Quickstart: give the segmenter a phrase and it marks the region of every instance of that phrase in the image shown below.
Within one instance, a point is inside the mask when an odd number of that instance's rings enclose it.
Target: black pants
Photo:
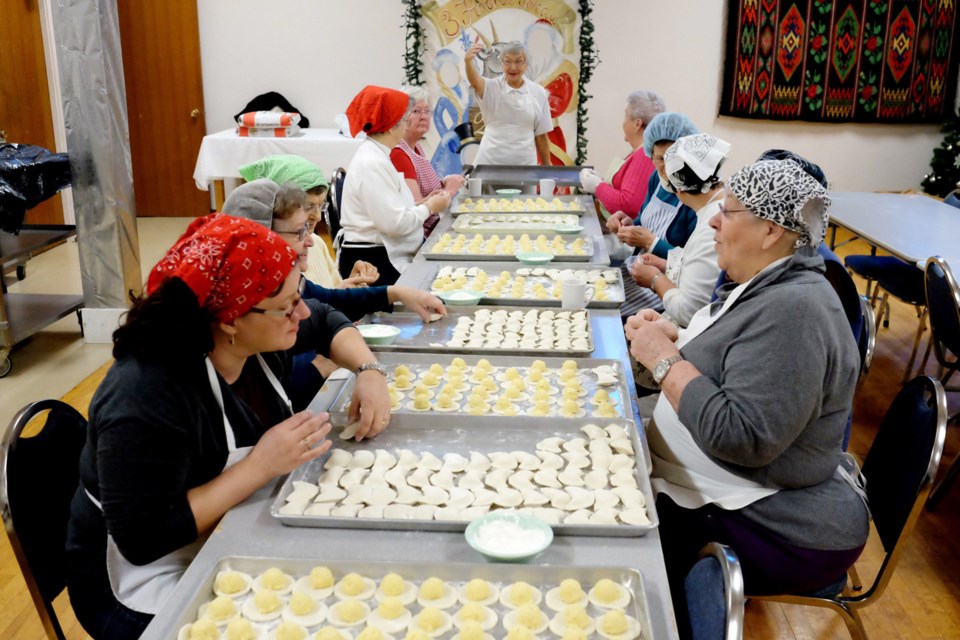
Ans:
[[[348,278],[356,260],[362,260],[371,264],[379,270],[379,279],[370,286],[393,285],[398,279],[400,274],[393,266],[389,259],[385,247],[354,247],[349,244],[345,243],[341,247],[338,266],[339,272],[342,278]]]

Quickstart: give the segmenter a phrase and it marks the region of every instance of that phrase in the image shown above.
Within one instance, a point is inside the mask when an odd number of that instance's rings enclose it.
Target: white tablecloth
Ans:
[[[201,145],[193,177],[199,190],[208,190],[211,181],[240,177],[239,167],[275,154],[296,154],[312,162],[322,169],[328,179],[338,167],[347,167],[361,141],[343,136],[335,129],[302,129],[303,135],[291,138],[259,138],[237,137],[234,128],[205,136]]]

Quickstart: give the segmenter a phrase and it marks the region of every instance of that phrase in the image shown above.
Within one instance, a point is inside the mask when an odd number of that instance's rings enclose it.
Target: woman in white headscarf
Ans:
[[[631,354],[652,373],[662,392],[648,430],[662,541],[675,604],[682,603],[683,579],[704,543],[714,540],[732,546],[741,560],[747,594],[812,592],[836,583],[859,556],[868,534],[869,513],[854,470],[844,459],[841,446],[858,371],[858,353],[839,300],[823,276],[823,261],[814,250],[824,236],[829,199],[824,188],[791,161],[759,161],[731,176],[720,212],[712,217],[719,265],[733,281],[721,288],[718,301],[698,311],[684,331],[647,309],[627,321]]]
[[[630,272],[637,284],[652,291],[662,300],[663,316],[681,327],[686,327],[694,313],[709,302],[719,274],[713,229],[709,221],[718,211],[724,196],[723,184],[719,177],[719,171],[730,150],[730,144],[707,134],[697,134],[681,138],[664,153],[664,171],[668,178],[669,189],[674,192],[682,203],[697,212],[697,224],[685,246],[672,248],[665,259],[650,253],[639,255]]]

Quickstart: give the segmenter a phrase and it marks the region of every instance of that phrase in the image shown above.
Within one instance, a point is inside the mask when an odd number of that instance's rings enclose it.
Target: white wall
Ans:
[[[836,190],[916,190],[942,137],[936,125],[819,124],[738,119],[717,116],[721,87],[725,3],[719,0],[597,0],[593,14],[601,62],[590,85],[588,162],[602,169],[627,152],[620,128],[626,94],[637,88],[653,88],[665,98],[669,109],[685,112],[700,128],[734,144],[728,166],[731,171],[754,159],[764,148],[787,147],[821,164]],[[285,0],[268,3],[257,0],[198,0],[207,128],[209,133],[231,127],[230,117],[256,95],[271,90],[279,91],[311,118],[311,126],[333,126],[333,115],[343,112],[353,95],[366,84],[397,86],[403,81],[403,4],[397,0]]]

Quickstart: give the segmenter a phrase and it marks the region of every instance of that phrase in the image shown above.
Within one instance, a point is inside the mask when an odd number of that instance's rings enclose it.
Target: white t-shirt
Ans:
[[[554,126],[550,113],[547,90],[525,77],[523,85],[519,88],[510,87],[503,75],[494,79],[484,79],[485,85],[480,106],[485,126],[479,150],[473,164],[530,165],[538,163],[534,137],[551,132]]]

